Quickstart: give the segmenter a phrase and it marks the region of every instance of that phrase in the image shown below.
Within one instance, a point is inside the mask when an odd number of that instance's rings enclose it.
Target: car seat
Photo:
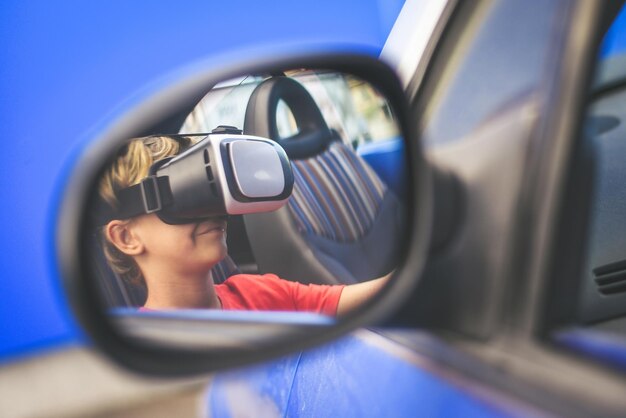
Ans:
[[[281,76],[268,79],[258,85],[253,92],[247,105],[243,133],[270,138],[278,142],[290,157],[295,178],[294,191],[286,206],[274,212],[245,215],[244,221],[254,256],[261,273],[274,273],[285,279],[308,283],[334,284],[359,282],[382,276],[395,267],[402,230],[402,208],[397,198],[380,179],[371,167],[348,146],[343,143],[337,133],[328,127],[319,108],[304,86],[293,79]],[[290,108],[299,132],[288,138],[279,137],[276,117],[278,104],[281,100]]]

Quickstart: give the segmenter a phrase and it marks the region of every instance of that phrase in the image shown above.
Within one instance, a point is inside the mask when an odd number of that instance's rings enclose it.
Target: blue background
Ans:
[[[0,268],[3,277],[0,283],[0,362],[31,353],[86,341],[70,312],[55,265],[54,230],[58,199],[80,149],[132,106],[150,95],[184,68],[198,61],[225,53],[242,55],[252,50],[272,52],[289,43],[325,45],[345,44],[379,53],[403,3],[399,0],[299,1],[282,0],[263,2],[257,1],[191,2],[117,1],[95,2],[63,1],[15,1],[4,1],[0,13],[0,130],[3,142],[0,187],[3,199],[0,208],[3,230],[0,240]]]

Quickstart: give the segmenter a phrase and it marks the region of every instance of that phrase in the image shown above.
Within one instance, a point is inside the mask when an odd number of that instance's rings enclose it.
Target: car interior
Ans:
[[[555,281],[552,307],[548,308],[554,324],[551,335],[555,341],[596,360],[614,366],[626,367],[626,269],[626,199],[626,169],[623,162],[626,155],[626,126],[626,56],[623,52],[607,53],[611,43],[619,42],[620,35],[614,32],[620,29],[626,16],[622,10],[605,36],[593,69],[594,75],[582,125],[582,141],[578,151],[574,177],[569,191],[570,223],[586,224],[586,229],[578,236],[568,238],[582,247],[583,258],[579,260],[571,257],[565,262],[577,267],[571,267],[573,276]],[[584,197],[575,200],[576,195]]]
[[[242,127],[245,134],[271,138],[279,143],[290,158],[295,180],[293,194],[285,206],[274,212],[230,216],[227,236],[229,255],[212,270],[213,282],[220,283],[230,276],[239,273],[273,273],[283,278],[300,282],[327,284],[360,282],[382,276],[394,269],[403,231],[403,203],[397,195],[404,184],[388,174],[403,170],[405,165],[403,148],[393,145],[401,142],[391,112],[368,84],[341,74],[314,74],[305,71],[304,82],[283,74],[252,76],[215,86],[194,108],[158,127],[161,131],[194,134],[211,131],[217,122]],[[146,289],[125,283],[110,270],[102,254],[100,233],[95,232],[90,239],[93,257],[91,265],[106,306],[111,308],[141,306],[146,298]],[[351,97],[333,97],[320,81],[326,77],[346,91],[355,90],[368,97],[358,103],[377,101],[373,114],[391,127],[381,135],[385,140],[371,141],[372,131],[362,119]],[[358,155],[358,142],[364,143],[365,157]],[[382,178],[391,179],[394,184],[388,186]],[[310,92],[316,90],[317,101]]]
[[[625,56],[621,55],[600,61],[592,102],[588,110],[587,133],[590,137],[596,162],[594,169],[593,192],[588,243],[584,269],[586,276],[583,281],[580,302],[580,320],[584,323],[613,328],[616,324],[622,332],[626,332],[626,321],[623,317],[626,312],[626,236],[624,229],[626,214],[626,170],[622,161],[626,153],[626,147],[623,140],[626,134],[626,128],[623,123],[626,118],[626,89],[623,84],[626,79]]]
[[[353,283],[381,277],[394,268],[402,226],[401,206],[398,199],[373,170],[352,148],[342,142],[337,132],[328,127],[316,103],[303,85],[289,77],[274,77],[260,83],[252,93],[247,106],[243,133],[276,139],[291,159],[295,180],[294,191],[287,205],[277,211],[244,216],[244,221],[255,259],[261,272],[273,272],[282,277],[308,283]],[[288,137],[280,137],[275,115],[278,104],[282,99],[291,110],[297,127],[297,133]]]

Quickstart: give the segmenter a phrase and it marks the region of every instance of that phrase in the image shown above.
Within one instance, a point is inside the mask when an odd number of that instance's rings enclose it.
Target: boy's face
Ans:
[[[175,272],[186,274],[202,273],[207,271],[227,256],[226,231],[227,224],[225,219],[216,217],[195,224],[170,225],[163,222],[154,214],[139,216],[133,220],[133,232],[143,245],[144,253],[144,258]]]

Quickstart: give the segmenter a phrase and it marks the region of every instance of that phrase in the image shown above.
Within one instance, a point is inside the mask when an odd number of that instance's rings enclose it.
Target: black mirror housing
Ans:
[[[98,348],[124,366],[143,373],[162,376],[182,376],[211,372],[271,358],[328,341],[357,328],[381,321],[399,306],[417,282],[428,251],[432,205],[430,174],[413,126],[409,123],[406,99],[395,73],[383,62],[365,55],[332,53],[282,56],[253,62],[234,62],[219,68],[199,70],[191,76],[172,85],[140,105],[130,114],[114,123],[104,134],[94,140],[75,166],[60,207],[56,238],[58,265],[74,310],[82,326]],[[90,232],[89,199],[106,162],[111,160],[128,139],[162,132],[165,123],[182,120],[200,100],[205,92],[220,82],[247,74],[273,74],[299,68],[340,72],[359,78],[374,87],[385,100],[393,115],[403,141],[406,171],[406,195],[402,196],[406,214],[403,235],[398,238],[397,266],[389,285],[383,288],[378,294],[347,314],[332,320],[319,320],[284,321],[275,315],[252,317],[241,316],[211,322],[209,329],[190,322],[178,323],[179,318],[170,318],[166,321],[173,343],[132,337],[120,327],[120,322],[131,323],[135,319],[125,320],[108,314],[96,281],[89,278],[91,269],[89,257],[84,256],[86,237]],[[207,345],[175,344],[176,332],[185,327],[193,333],[203,333],[213,342]],[[241,337],[224,344],[223,331],[228,328]],[[266,336],[252,343],[248,337],[253,328]]]

